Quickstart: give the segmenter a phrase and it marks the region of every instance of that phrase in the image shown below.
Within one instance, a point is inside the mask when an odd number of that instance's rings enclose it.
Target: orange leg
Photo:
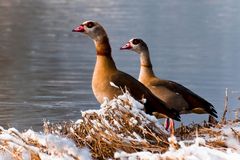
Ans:
[[[174,135],[175,126],[174,121],[173,119],[167,118],[166,119],[164,125],[165,129],[168,131],[169,130],[171,135]]]
[[[175,124],[173,119],[170,119],[170,126],[169,127],[171,136],[172,135],[174,135],[175,131]]]
[[[168,131],[170,124],[170,120],[171,119],[167,118],[165,120],[164,126],[167,131]]]

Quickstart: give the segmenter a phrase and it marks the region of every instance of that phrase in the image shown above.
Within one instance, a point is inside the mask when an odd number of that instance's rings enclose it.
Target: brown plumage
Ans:
[[[179,113],[175,109],[171,109],[167,108],[165,103],[156,97],[150,90],[137,80],[131,76],[125,73],[118,70],[111,55],[111,49],[107,35],[103,27],[99,23],[92,21],[87,21],[83,23],[78,27],[74,29],[73,28],[73,32],[81,32],[87,35],[92,38],[95,44],[97,57],[93,75],[92,80],[92,88],[95,96],[97,100],[101,103],[104,101],[104,97],[111,99],[118,95],[122,94],[121,88],[127,88],[132,96],[136,99],[140,101],[143,97],[146,99],[146,103],[144,103],[144,108],[146,113],[153,114],[153,112],[157,112],[166,116],[172,118],[176,120],[180,120]],[[110,82],[114,83],[118,88],[111,85]]]
[[[121,49],[127,49],[132,50],[136,52],[140,55],[140,61],[141,65],[140,68],[139,81],[141,82],[148,88],[159,98],[165,102],[168,106],[174,106],[176,110],[180,112],[181,113],[197,113],[202,114],[207,113],[215,117],[217,117],[217,113],[213,105],[187,88],[183,86],[182,85],[172,81],[160,79],[161,78],[156,77],[153,71],[151,62],[149,52],[147,45],[143,40],[139,39],[131,39],[128,43],[124,45]]]

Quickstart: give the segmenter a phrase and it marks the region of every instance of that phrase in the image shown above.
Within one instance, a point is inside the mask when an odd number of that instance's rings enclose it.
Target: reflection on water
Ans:
[[[150,49],[155,72],[163,78],[173,80],[183,84],[193,90],[213,103],[221,115],[222,111],[224,91],[227,86],[233,91],[240,91],[239,79],[240,81],[239,68],[240,32],[239,28],[240,24],[239,14],[240,10],[240,2],[236,0],[226,1],[200,1],[196,2],[188,1],[182,2],[174,0],[170,2],[160,1],[140,2],[136,0],[132,1],[101,1],[95,0],[91,4],[84,0],[49,0],[36,1],[30,0],[1,0],[0,5],[0,45],[0,126],[13,126],[20,129],[29,128],[30,125],[35,129],[41,129],[42,120],[46,119],[57,122],[64,120],[77,120],[80,116],[80,111],[99,106],[92,94],[91,87],[91,77],[95,59],[95,49],[91,40],[79,34],[71,33],[72,28],[84,20],[91,19],[100,21],[108,31],[115,61],[120,69],[137,77],[139,64],[138,57],[134,54],[119,51],[119,47],[131,37],[141,37],[148,43]],[[240,104],[236,98],[240,94],[232,93],[231,107],[235,107]],[[202,120],[202,116],[185,116],[182,121]]]

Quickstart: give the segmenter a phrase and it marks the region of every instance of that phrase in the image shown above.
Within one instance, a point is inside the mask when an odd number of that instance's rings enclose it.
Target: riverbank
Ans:
[[[64,122],[57,124],[56,123],[44,122],[43,128],[43,132],[35,132],[30,129],[24,132],[20,132],[13,128],[5,129],[0,127],[0,158],[5,159],[45,159],[114,159],[154,159],[175,160],[194,159],[198,160],[205,159],[240,159],[240,123],[238,119],[231,121],[230,120],[223,123],[213,123],[194,124],[187,126],[182,126],[176,129],[175,135],[171,135],[165,130],[160,122],[154,117],[146,114],[142,110],[144,106],[132,98],[128,92],[110,101],[107,100],[101,105],[99,110],[89,110],[82,112],[82,118],[75,122]]]

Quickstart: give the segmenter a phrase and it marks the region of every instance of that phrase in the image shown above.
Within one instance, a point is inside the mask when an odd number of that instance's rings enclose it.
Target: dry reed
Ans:
[[[72,122],[60,124],[51,124],[45,121],[44,129],[46,133],[52,133],[66,136],[74,140],[79,147],[88,146],[90,149],[94,158],[101,159],[112,158],[115,152],[121,150],[130,153],[144,150],[148,151],[161,153],[167,150],[168,146],[168,142],[167,140],[168,136],[166,132],[146,115],[144,112],[140,111],[135,113],[131,110],[132,104],[129,104],[130,100],[125,101],[120,99],[115,99],[114,106],[113,103],[108,104],[102,109],[101,114],[97,111],[88,112],[83,114],[82,122],[75,124],[77,123]]]
[[[118,151],[123,151],[127,153],[132,153],[140,151],[148,151],[154,153],[163,153],[169,149],[169,147],[179,150],[180,146],[177,141],[168,140],[169,134],[164,130],[162,126],[157,123],[155,118],[146,114],[142,110],[138,108],[141,104],[132,99],[128,93],[125,93],[121,98],[117,98],[109,102],[106,102],[99,110],[87,111],[82,113],[82,118],[76,122],[72,122],[52,123],[45,121],[43,127],[44,133],[58,135],[62,137],[67,137],[73,140],[78,147],[88,147],[94,159],[103,159],[114,158],[114,153]],[[195,124],[184,126],[183,125],[176,129],[175,134],[178,140],[183,140],[186,146],[193,144],[196,137],[202,137],[207,142],[204,144],[200,144],[207,147],[225,151],[229,148],[234,150],[238,150],[238,148],[231,147],[228,142],[229,138],[233,138],[240,143],[240,130],[233,127],[239,128],[240,124],[239,120],[228,121],[223,118],[225,122],[223,123],[218,123],[210,118],[211,123]],[[29,152],[32,160],[40,160],[40,153],[49,154],[49,150],[47,146],[43,145],[33,138],[29,137],[27,138],[23,136],[23,134],[14,129],[5,130],[0,127],[0,154],[4,153],[11,155],[12,158],[18,160],[23,160],[22,155],[25,150]],[[69,155],[73,159],[79,159],[77,156]],[[5,138],[4,134],[11,137],[12,138]],[[226,129],[228,130],[226,134]]]

